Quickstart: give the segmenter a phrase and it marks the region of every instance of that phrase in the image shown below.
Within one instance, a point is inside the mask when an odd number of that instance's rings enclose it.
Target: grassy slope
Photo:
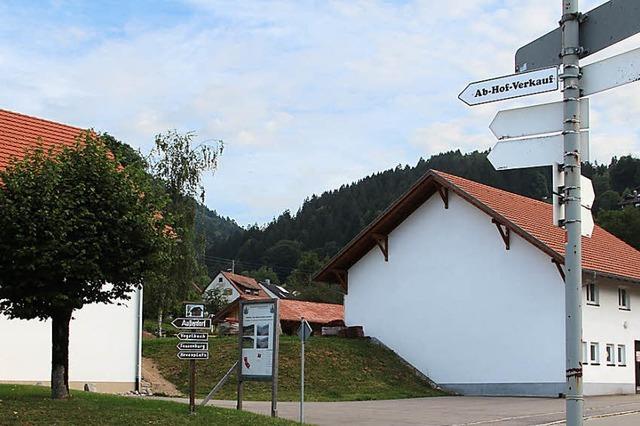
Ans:
[[[50,392],[49,388],[32,386],[6,385],[0,384],[0,424],[23,425],[119,425],[127,424],[186,425],[285,425],[294,423],[279,419],[274,419],[246,412],[210,407],[198,408],[196,416],[189,416],[187,404],[152,400],[145,400],[138,398],[86,393],[79,391],[74,392],[70,400],[54,401],[49,398]]]
[[[312,401],[391,399],[442,395],[443,393],[431,389],[428,384],[416,377],[411,370],[399,362],[394,353],[371,343],[366,339],[348,339],[324,337],[312,337],[306,345],[305,382],[305,399]],[[210,338],[210,360],[197,362],[197,393],[201,396],[206,395],[237,359],[237,337],[232,337]],[[186,393],[188,385],[188,361],[177,360],[176,338],[144,340],[143,350],[144,356],[154,358],[162,374],[182,391]],[[300,345],[298,337],[282,336],[280,342],[279,401],[294,401],[299,399]],[[270,400],[270,383],[246,382],[245,387],[245,400]],[[215,397],[219,399],[236,399],[236,383],[234,375]]]

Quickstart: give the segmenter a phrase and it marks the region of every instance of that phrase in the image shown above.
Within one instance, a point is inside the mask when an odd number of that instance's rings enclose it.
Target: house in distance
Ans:
[[[260,283],[250,277],[225,271],[221,271],[205,289],[205,293],[217,286],[227,298],[228,304],[221,311],[216,313],[213,319],[213,324],[222,324],[224,329],[233,329],[232,324],[236,324],[239,317],[238,313],[240,300],[279,299],[281,330],[287,334],[294,334],[300,325],[301,318],[305,318],[319,335],[323,326],[344,326],[344,309],[342,305],[298,300],[294,300],[292,294],[283,287],[272,284],[268,282]]]
[[[320,281],[341,283],[345,291],[345,319],[347,326],[362,325],[367,335],[377,338],[442,387],[464,394],[556,396],[565,392],[564,231],[552,224],[552,205],[431,169],[404,194],[339,252],[313,279]],[[583,378],[585,395],[635,393],[640,385],[640,315],[640,252],[596,225],[591,238],[583,238]]]

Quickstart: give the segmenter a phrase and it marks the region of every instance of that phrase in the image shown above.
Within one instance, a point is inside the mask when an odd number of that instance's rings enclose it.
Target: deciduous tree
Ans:
[[[68,379],[69,326],[74,312],[90,303],[115,303],[127,300],[143,278],[166,241],[162,219],[155,213],[162,207],[157,200],[146,193],[148,182],[143,179],[139,169],[119,166],[100,138],[88,132],[74,147],[53,151],[46,151],[40,148],[28,152],[24,158],[11,164],[0,175],[0,312],[11,318],[51,320],[52,339],[51,388],[53,398],[65,398],[69,396]]]

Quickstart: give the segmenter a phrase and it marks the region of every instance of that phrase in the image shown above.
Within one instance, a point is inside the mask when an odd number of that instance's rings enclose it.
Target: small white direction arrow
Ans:
[[[590,238],[592,234],[594,227],[594,223],[591,210],[582,205],[581,210],[581,235]]]
[[[584,176],[581,176],[581,235],[587,237],[591,237],[593,231],[594,225],[592,214],[590,209],[593,203],[595,196],[591,180]],[[565,220],[565,205],[561,203],[558,193],[562,190],[558,188],[564,187],[564,173],[561,169],[558,164],[552,164],[553,169],[552,172],[553,182],[552,186],[553,190],[553,222],[555,226],[560,226],[560,221]]]
[[[564,164],[564,147],[562,134],[549,136],[535,138],[506,140],[498,141],[487,157],[496,170],[502,170],[546,166],[556,163]],[[580,140],[581,142],[581,161],[589,161],[589,131],[582,131]]]
[[[556,66],[517,74],[509,75],[471,83],[459,94],[458,98],[470,106],[524,96],[558,90],[558,69]]]
[[[587,209],[591,209],[595,198],[595,194],[592,182],[590,179],[584,176],[581,176],[581,205]]]
[[[541,134],[560,132],[563,130],[563,101],[536,105],[525,107],[499,111],[494,118],[489,127],[497,139],[516,138]],[[581,129],[585,129],[589,128],[589,98],[582,98],[580,102],[581,123],[580,124]]]
[[[582,77],[581,81],[582,87],[582,95],[586,96],[639,80],[640,78],[640,48],[599,61],[582,67]]]

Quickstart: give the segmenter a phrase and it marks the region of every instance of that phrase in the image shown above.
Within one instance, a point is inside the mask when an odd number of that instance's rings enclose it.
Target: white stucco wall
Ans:
[[[449,210],[437,195],[432,197],[394,230],[389,236],[389,262],[385,262],[380,250],[375,247],[348,271],[348,294],[345,298],[345,316],[348,325],[364,325],[365,334],[379,339],[436,382],[443,384],[528,383],[564,383],[564,284],[549,257],[515,234],[511,233],[511,248],[508,252],[490,217],[454,194],[449,192]]]
[[[225,296],[228,304],[233,301],[239,297],[239,293],[236,289],[222,273],[219,273],[211,282],[206,288],[205,292],[210,290],[216,287],[220,288],[223,292],[227,289],[231,289],[231,294]]]
[[[70,341],[69,378],[70,382],[94,383],[98,382],[121,383],[129,383],[127,387],[132,389],[136,380],[138,364],[138,307],[140,292],[137,291],[123,306],[99,304],[88,305],[75,312],[70,325]],[[0,316],[0,336],[2,336],[2,346],[0,350],[0,382],[46,382],[50,381],[51,355],[51,321],[23,320],[11,320],[4,316]]]
[[[600,365],[592,365],[588,358],[583,368],[584,385],[586,393],[626,393],[635,391],[635,357],[634,348],[635,340],[640,340],[640,288],[636,285],[626,282],[595,277],[598,284],[599,306],[588,305],[586,301],[586,291],[583,292],[583,340],[588,344],[592,342],[599,342],[599,351]],[[618,300],[618,287],[626,288],[630,298],[630,311],[619,309]],[[616,366],[607,366],[606,357],[606,344],[614,344]],[[620,343],[626,347],[626,367],[619,366],[617,360],[617,347]],[[587,284],[592,281],[592,277],[586,276],[582,283]]]

